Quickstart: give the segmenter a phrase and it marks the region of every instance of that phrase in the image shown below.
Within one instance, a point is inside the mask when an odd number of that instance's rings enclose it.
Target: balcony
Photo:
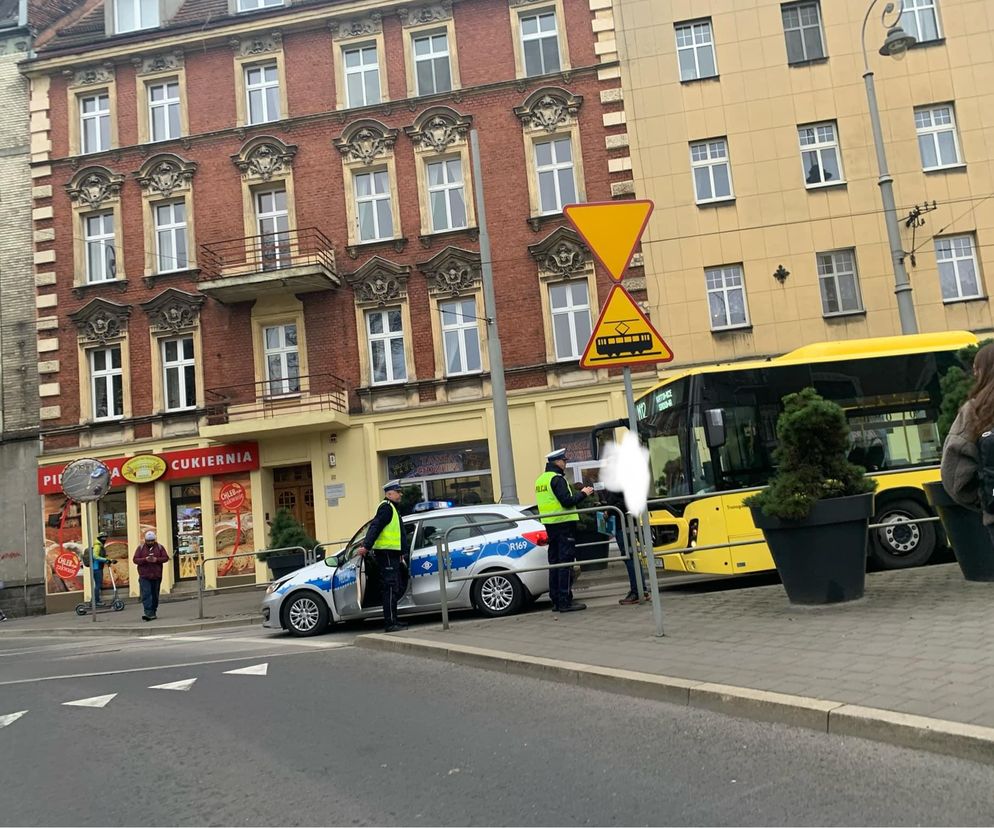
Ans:
[[[280,293],[300,294],[328,290],[341,285],[331,241],[315,227],[259,235],[201,245],[199,291],[224,303],[232,303],[255,300],[265,296]]]
[[[217,387],[206,390],[206,424],[201,427],[201,435],[216,438],[231,438],[278,430],[282,433],[300,433],[325,429],[330,424],[349,425],[348,390],[344,380],[332,374],[313,374],[296,377]]]

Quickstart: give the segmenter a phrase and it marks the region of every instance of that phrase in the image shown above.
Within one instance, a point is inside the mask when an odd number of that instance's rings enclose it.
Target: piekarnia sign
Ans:
[[[242,444],[216,446],[211,448],[164,452],[158,455],[166,464],[166,470],[161,479],[174,479],[206,476],[255,470],[259,468],[259,451],[257,443],[240,443]],[[38,490],[40,494],[61,493],[61,477],[66,464],[38,468]],[[120,468],[131,458],[122,457],[102,460],[110,468],[112,487],[127,484]]]

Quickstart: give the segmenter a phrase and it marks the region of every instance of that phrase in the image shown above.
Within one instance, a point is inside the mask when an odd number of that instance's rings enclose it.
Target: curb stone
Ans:
[[[855,737],[994,765],[994,728],[901,713],[829,700],[556,660],[456,644],[446,644],[410,637],[399,637],[382,633],[358,635],[354,643],[356,647],[443,660],[484,669],[580,686],[618,694],[678,704],[742,718],[801,727],[834,735]]]

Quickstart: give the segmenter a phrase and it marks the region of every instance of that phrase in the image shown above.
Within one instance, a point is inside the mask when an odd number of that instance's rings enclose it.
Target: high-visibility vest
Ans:
[[[542,523],[547,524],[561,523],[579,521],[579,515],[575,511],[575,507],[563,507],[559,500],[552,490],[551,481],[557,476],[557,472],[545,472],[537,478],[535,485],[536,500],[539,511],[539,516]],[[571,510],[573,514],[558,515],[549,518],[544,515]],[[568,489],[572,493],[568,481],[566,481]]]
[[[389,524],[383,528],[373,544],[373,549],[401,551],[402,547],[402,528],[399,513],[393,503],[386,499],[383,502],[387,503],[391,508],[393,515]]]

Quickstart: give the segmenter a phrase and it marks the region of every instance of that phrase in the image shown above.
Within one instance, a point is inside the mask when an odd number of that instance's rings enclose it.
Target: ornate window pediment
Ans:
[[[80,340],[86,343],[102,345],[123,335],[126,329],[131,310],[131,305],[122,305],[99,298],[95,298],[82,308],[69,316],[78,329]]]
[[[145,161],[139,170],[133,174],[144,192],[165,197],[169,197],[175,192],[189,189],[198,164],[192,161],[186,161],[177,155],[170,153],[163,153],[151,157]]]
[[[151,329],[156,332],[176,333],[193,328],[198,320],[200,308],[206,299],[202,296],[195,295],[170,287],[151,300],[139,305],[148,317]]]
[[[472,122],[472,116],[465,116],[446,106],[436,106],[425,110],[415,120],[412,126],[404,128],[405,133],[410,137],[416,149],[430,150],[439,153],[444,152],[448,147],[464,143]]]
[[[360,119],[347,126],[340,137],[334,140],[334,145],[342,155],[345,162],[366,165],[373,163],[376,159],[387,156],[393,149],[400,130],[389,128],[374,119]]]
[[[566,90],[558,87],[543,87],[531,93],[522,105],[514,108],[514,114],[519,118],[526,129],[541,130],[551,133],[576,121],[578,112],[583,100],[582,96],[574,95]]]
[[[481,261],[479,253],[449,246],[427,261],[418,264],[418,268],[426,275],[429,291],[434,296],[451,296],[473,292],[478,289],[481,283]]]
[[[85,67],[77,70],[69,69],[64,70],[63,74],[70,79],[71,86],[76,87],[97,85],[111,83],[115,78],[115,74],[113,64],[105,64]]]
[[[447,20],[452,17],[452,0],[440,0],[442,1],[421,6],[403,7],[397,11],[403,26],[407,27],[428,24]]]
[[[142,75],[172,71],[178,71],[184,67],[184,54],[181,50],[175,52],[158,54],[146,57],[137,56],[132,59],[137,74]]]
[[[592,264],[590,252],[577,233],[568,227],[560,226],[539,242],[529,246],[529,252],[538,264],[540,277],[544,279],[567,279],[585,275]]]
[[[394,302],[405,300],[407,296],[407,284],[410,272],[410,266],[396,264],[378,256],[374,256],[346,278],[347,283],[353,288],[356,305],[382,306]]]
[[[90,166],[76,172],[65,186],[72,202],[81,204],[91,209],[99,209],[106,202],[118,199],[124,180],[124,176],[116,174],[101,166]]]
[[[382,15],[378,12],[373,12],[365,17],[346,20],[339,20],[333,21],[328,25],[333,34],[333,39],[347,39],[377,34],[382,31]]]
[[[250,57],[278,52],[282,49],[282,35],[278,30],[267,34],[260,33],[249,37],[241,38],[231,38],[230,45],[238,57]]]
[[[245,179],[268,181],[275,176],[282,176],[290,173],[297,150],[297,145],[288,145],[277,137],[261,135],[248,140],[237,154],[231,156],[233,162]]]

